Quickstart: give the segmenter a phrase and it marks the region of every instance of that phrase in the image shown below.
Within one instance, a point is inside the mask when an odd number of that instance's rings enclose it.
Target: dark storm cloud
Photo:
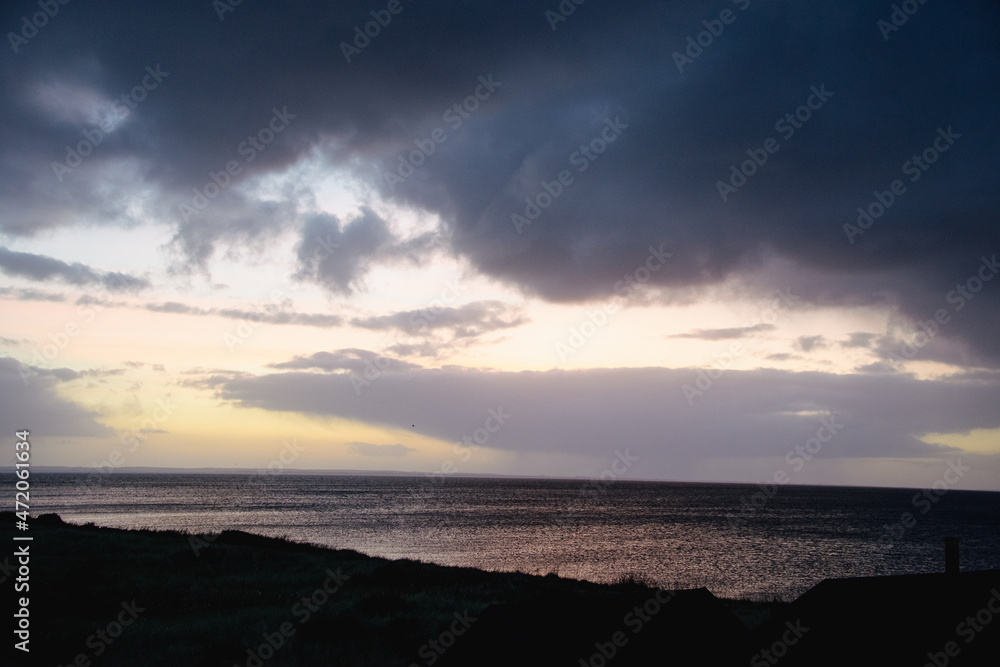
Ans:
[[[316,283],[331,292],[347,295],[362,290],[363,278],[374,261],[395,261],[404,260],[421,266],[441,245],[441,236],[435,232],[429,232],[403,241],[392,234],[386,221],[368,207],[362,207],[359,214],[342,225],[335,215],[321,214],[308,217],[303,224],[297,249],[297,279]]]
[[[761,324],[751,327],[741,327],[714,329],[700,329],[695,331],[682,334],[675,334],[668,337],[671,338],[683,338],[707,340],[725,340],[749,337],[757,335],[762,331],[768,331],[776,329],[775,325]]]
[[[0,246],[0,270],[9,275],[36,281],[56,280],[79,286],[100,285],[111,291],[136,291],[148,288],[150,284],[147,280],[116,272],[100,273],[89,267],[80,263],[69,264],[60,260],[47,256],[14,251]]]
[[[361,215],[353,219],[342,227],[336,216],[325,214],[313,216],[305,222],[297,251],[299,264],[298,278],[315,282],[331,291],[348,295],[357,289],[357,280],[363,277],[373,257],[392,241],[393,237],[385,221],[368,208]]]
[[[259,246],[280,229],[294,223],[294,209],[291,202],[256,201],[240,193],[230,190],[224,192],[220,201],[194,218],[180,221],[169,246],[176,259],[170,270],[178,274],[193,270],[207,271],[209,263],[219,245],[234,247]]]
[[[941,333],[947,330],[947,325],[936,325],[932,319],[922,321],[916,328],[900,323],[892,323],[885,334],[873,339],[869,349],[879,361],[872,365],[863,368],[867,371],[881,372],[898,371],[907,371],[906,364],[911,361],[932,361],[967,368],[983,368],[981,360],[971,353],[968,345],[960,339],[945,336]],[[938,326],[936,330],[930,326]]]
[[[28,428],[34,436],[109,436],[114,434],[113,430],[95,421],[98,415],[58,395],[56,388],[59,383],[73,380],[86,375],[101,375],[114,374],[108,371],[79,373],[68,369],[45,369],[23,365],[13,358],[4,357],[0,359],[0,393],[4,398],[0,403],[0,421],[12,430]]]
[[[512,451],[570,452],[604,457],[616,447],[630,447],[643,458],[646,475],[674,479],[693,462],[720,457],[781,456],[816,433],[819,414],[830,413],[841,426],[832,442],[823,448],[823,457],[940,457],[948,451],[917,439],[925,434],[1000,427],[1000,415],[994,407],[1000,396],[1000,384],[995,376],[943,381],[920,381],[905,375],[844,375],[763,370],[726,372],[691,406],[683,395],[683,385],[696,382],[697,370],[648,368],[534,372],[487,372],[468,369],[424,369],[378,376],[357,393],[348,376],[298,372],[232,378],[217,385],[218,395],[246,407],[346,418],[390,427],[407,428],[416,422],[421,433],[454,442],[481,425],[490,408],[511,416],[490,439],[490,446]]]
[[[981,259],[1000,252],[998,150],[1000,7],[986,0],[925,4],[896,32],[879,28],[894,10],[890,1],[830,0],[816,2],[586,3],[554,31],[543,13],[556,3],[462,2],[411,4],[347,62],[341,46],[370,18],[371,3],[242,3],[221,22],[209,2],[191,1],[68,8],[19,50],[3,54],[0,142],[8,158],[0,163],[0,229],[17,236],[80,221],[134,225],[139,214],[125,203],[138,191],[148,192],[144,214],[176,224],[175,249],[189,266],[204,267],[218,245],[257,241],[291,225],[302,227],[301,263],[314,256],[310,242],[338,232],[345,250],[301,276],[346,295],[390,241],[385,228],[369,218],[342,227],[331,219],[296,220],[291,209],[310,187],[258,201],[241,186],[316,154],[330,167],[345,169],[395,203],[441,215],[450,247],[480,271],[552,301],[575,301],[607,296],[620,278],[642,263],[650,246],[666,242],[675,254],[649,284],[674,289],[712,285],[729,278],[751,278],[763,288],[794,286],[808,303],[826,305],[890,304],[913,320],[931,318],[951,290],[973,278]],[[52,168],[99,120],[100,105],[85,100],[119,98],[141,83],[150,65],[169,73],[72,173],[57,181]],[[994,365],[1000,361],[1000,290],[990,283],[940,335],[969,344],[969,358]],[[678,70],[676,57],[726,7],[736,18]],[[754,156],[761,165],[723,201],[717,185]],[[189,220],[179,211],[214,182],[221,191]],[[13,30],[33,2],[6,3],[0,23]],[[277,111],[294,117],[250,158]],[[845,232],[860,207],[878,213],[860,234]],[[53,91],[75,90],[76,106],[52,104]],[[770,272],[776,258],[796,268],[778,276]],[[513,213],[532,219],[516,230]]]

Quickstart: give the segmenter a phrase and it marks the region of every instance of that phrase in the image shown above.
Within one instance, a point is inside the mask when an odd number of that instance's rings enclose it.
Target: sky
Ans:
[[[1000,489],[1000,163],[1000,7],[992,2],[714,0],[703,2],[298,1],[14,2],[0,13],[0,420],[3,442],[31,430],[34,466],[338,469],[733,482]]]

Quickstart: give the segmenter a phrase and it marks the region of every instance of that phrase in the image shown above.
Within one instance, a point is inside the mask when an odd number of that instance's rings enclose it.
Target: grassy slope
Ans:
[[[225,533],[195,553],[188,535],[171,532],[134,531],[66,525],[43,525],[36,521],[31,528],[31,608],[33,627],[31,663],[68,665],[81,653],[95,665],[247,665],[247,649],[262,644],[264,632],[273,633],[288,621],[295,632],[265,665],[426,665],[427,661],[417,654],[421,646],[448,628],[455,612],[476,615],[492,603],[529,599],[535,595],[560,591],[588,595],[645,588],[635,582],[606,586],[563,578],[446,567],[407,560],[390,561],[349,550],[334,550],[238,533]],[[122,606],[133,600],[146,611],[97,657],[102,640],[88,638],[114,621]],[[310,596],[328,580],[327,569],[349,576],[341,588],[305,620],[304,606],[294,607],[303,596]],[[756,621],[769,605],[733,603],[732,610],[749,621]],[[10,545],[11,517],[7,512],[0,523],[0,539]]]

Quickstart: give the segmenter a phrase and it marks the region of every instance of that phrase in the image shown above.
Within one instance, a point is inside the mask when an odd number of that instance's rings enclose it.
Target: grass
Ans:
[[[417,650],[448,627],[455,612],[477,615],[493,603],[520,601],[547,594],[596,595],[653,588],[652,582],[632,573],[609,586],[548,575],[495,572],[373,557],[351,550],[337,550],[228,530],[194,550],[191,536],[171,531],[129,530],[70,525],[49,517],[32,522],[31,566],[32,664],[70,665],[81,654],[96,665],[165,665],[212,666],[257,665],[246,652],[265,643],[265,634],[280,638],[280,646],[265,665],[397,665],[424,664]],[[106,644],[94,634],[114,624],[123,604],[133,601],[145,610],[117,637]],[[770,607],[745,601],[732,604],[735,613],[754,622]],[[0,538],[10,543],[14,515],[0,512]],[[339,590],[328,594],[323,589],[330,572],[346,575]],[[279,636],[282,625],[295,631],[287,638]]]

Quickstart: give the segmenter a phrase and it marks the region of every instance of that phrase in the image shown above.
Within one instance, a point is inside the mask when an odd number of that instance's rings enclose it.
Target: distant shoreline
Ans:
[[[500,474],[496,473],[467,473],[457,472],[449,473],[387,470],[321,469],[285,469],[271,474],[278,476],[326,476],[422,478],[431,476],[443,479],[458,478],[463,479],[520,480],[583,482],[593,481],[594,477],[586,477]],[[267,468],[181,468],[159,467],[122,467],[106,472],[97,467],[37,466],[31,467],[34,474],[91,474],[96,473],[120,475],[257,475]],[[735,481],[691,480],[678,481],[674,480],[641,479],[613,479],[614,484],[632,485],[637,484],[662,484],[683,486],[712,485],[747,487],[758,487],[760,483]],[[793,488],[855,489],[922,490],[917,487],[893,486],[871,486],[824,484],[783,484],[778,486]],[[950,489],[949,493],[995,493],[1000,494],[1000,490],[986,489]],[[0,466],[0,474],[14,474],[15,468],[11,466]]]

